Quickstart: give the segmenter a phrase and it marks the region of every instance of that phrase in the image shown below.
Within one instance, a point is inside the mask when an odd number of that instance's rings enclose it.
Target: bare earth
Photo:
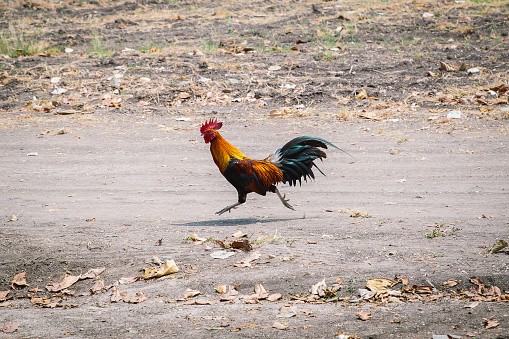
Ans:
[[[216,7],[197,1],[104,1],[7,2],[1,6],[3,32],[12,32],[12,26],[71,51],[0,59],[0,143],[1,147],[0,194],[0,338],[141,338],[156,337],[211,338],[216,337],[277,338],[430,338],[434,335],[452,335],[463,338],[509,338],[509,252],[488,253],[496,240],[509,241],[509,192],[508,21],[509,5],[506,1],[445,3],[436,1],[338,2],[253,1],[246,5],[229,0]],[[237,199],[236,192],[219,173],[199,133],[199,125],[211,116],[223,121],[222,135],[252,158],[263,158],[292,138],[301,134],[324,137],[355,157],[332,149],[320,167],[327,174],[299,187],[279,186],[297,211],[286,209],[275,195],[249,195],[246,204],[220,217],[214,213]],[[122,278],[139,276],[145,268],[172,258],[181,271],[158,278],[116,284]],[[236,250],[231,258],[213,259],[210,254],[221,249],[216,240],[229,244],[238,230],[247,235],[252,251]],[[409,279],[390,288],[398,294],[359,297],[369,278]],[[63,291],[49,292],[46,286],[100,267],[106,268],[98,279],[82,279]],[[280,300],[250,299],[258,282],[271,294],[281,293]],[[216,286],[233,285],[240,294],[227,301],[221,301]],[[311,287],[323,280],[328,287],[326,295],[310,296]],[[236,267],[238,262],[257,251],[261,256],[247,267]],[[26,272],[27,286],[10,286],[15,274]],[[106,288],[91,294],[92,284],[103,278]],[[127,292],[131,302],[111,300],[119,292]],[[187,289],[199,290],[201,294],[184,298]],[[194,234],[207,240],[199,245],[190,238]],[[462,111],[459,119],[447,118],[451,111]],[[472,282],[474,276],[484,283],[482,290]],[[372,315],[368,320],[359,319],[358,313]],[[445,63],[455,69],[440,69],[440,61]],[[465,71],[476,66],[480,74]]]

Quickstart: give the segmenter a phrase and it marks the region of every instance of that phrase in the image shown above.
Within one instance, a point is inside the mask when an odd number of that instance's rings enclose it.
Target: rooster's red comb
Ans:
[[[218,122],[216,118],[212,118],[208,121],[204,121],[206,122],[201,126],[200,131],[202,133],[203,133],[208,130],[211,129],[219,130],[222,126],[222,122]]]

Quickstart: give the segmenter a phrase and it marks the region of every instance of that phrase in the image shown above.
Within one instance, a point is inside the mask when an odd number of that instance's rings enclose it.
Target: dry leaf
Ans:
[[[90,292],[93,294],[97,294],[102,292],[102,291],[106,290],[105,284],[103,279],[99,279],[95,281],[93,286],[90,288]]]
[[[66,276],[62,281],[58,283],[54,283],[46,286],[46,289],[51,292],[55,292],[60,291],[69,287],[76,283],[76,282],[80,280],[80,276]]]
[[[286,325],[276,321],[276,322],[273,323],[272,327],[280,330],[284,330],[288,329],[288,325]]]
[[[252,250],[252,246],[247,238],[243,240],[237,240],[232,242],[230,246],[234,249],[240,249],[246,251],[250,251]]]
[[[371,313],[370,313],[366,311],[360,311],[356,313],[356,315],[360,320],[364,321],[368,320],[372,317]]]
[[[147,279],[160,277],[174,273],[178,272],[179,270],[174,260],[172,259],[170,260],[165,260],[165,261],[162,266],[158,267],[153,267],[145,268],[143,273],[140,277],[144,279]]]
[[[508,245],[508,243],[504,240],[496,240],[495,242],[489,251],[489,253],[495,253],[507,247]]]
[[[413,285],[412,288],[415,293],[420,294],[432,294],[433,290],[433,288],[432,286],[424,285]]]
[[[30,286],[27,284],[26,277],[26,272],[22,272],[17,274],[13,277],[12,283],[11,281],[11,286],[13,289],[17,287],[21,287]]]
[[[187,288],[184,294],[184,299],[192,298],[200,294],[201,294],[201,292],[197,290],[192,290],[194,289]]]
[[[453,287],[457,285],[458,283],[458,281],[451,279],[448,280],[442,283],[443,286],[449,287]]]
[[[409,278],[407,276],[401,275],[399,275],[399,274],[395,276],[395,279],[402,284],[406,286],[407,285],[409,284]]]
[[[366,283],[366,287],[372,291],[376,291],[376,292],[389,290],[389,288],[397,284],[397,282],[390,279],[384,278],[374,278],[372,279],[368,279]]]
[[[489,319],[484,319],[484,325],[486,329],[490,329],[499,326],[499,321],[497,319],[491,318]]]
[[[357,93],[355,97],[358,100],[367,99],[368,97],[368,95],[365,89],[363,89]]]
[[[325,279],[323,279],[323,280],[313,285],[312,286],[310,291],[312,295],[317,295],[321,297],[325,296],[325,291],[327,287],[325,281]]]
[[[17,323],[13,321],[8,321],[10,322],[7,322],[3,325],[2,330],[5,333],[12,333],[18,330],[18,325]]]
[[[234,264],[235,267],[251,267],[251,262],[256,260],[259,259],[261,255],[260,254],[258,251],[255,251],[253,252],[240,261]]]
[[[479,301],[474,301],[476,302],[472,302],[464,306],[464,308],[474,308],[478,306],[480,304]]]
[[[268,293],[265,289],[262,284],[258,283],[256,283],[254,288],[255,294],[256,294],[258,299],[262,300],[267,298],[269,294]]]
[[[104,272],[105,270],[105,268],[103,267],[101,268],[91,269],[84,274],[81,274],[79,278],[82,279],[92,279],[98,276]]]
[[[195,243],[197,244],[201,244],[207,241],[207,239],[202,237],[200,237],[195,233],[194,233],[188,238],[191,240]]]
[[[276,301],[282,298],[282,294],[280,293],[273,293],[275,294],[271,294],[267,297],[267,301],[268,300],[272,302]]]
[[[0,291],[0,301],[6,300],[5,299],[9,293],[10,291],[11,290],[7,290],[5,291]]]
[[[228,286],[223,284],[224,285],[219,285],[215,287],[215,291],[218,293],[223,294],[227,292],[228,288]]]
[[[233,234],[232,235],[233,238],[238,239],[243,237],[247,237],[247,234],[240,231],[238,231]]]

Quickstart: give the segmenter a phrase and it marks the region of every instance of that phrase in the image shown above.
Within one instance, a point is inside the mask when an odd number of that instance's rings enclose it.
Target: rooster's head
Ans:
[[[222,122],[218,122],[216,118],[212,118],[208,121],[207,121],[201,126],[200,131],[202,135],[204,138],[205,143],[208,143],[212,141],[216,136],[217,130],[219,130],[222,126]]]

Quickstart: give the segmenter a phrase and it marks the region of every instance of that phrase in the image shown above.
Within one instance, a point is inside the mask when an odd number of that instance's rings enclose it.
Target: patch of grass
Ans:
[[[91,46],[88,52],[100,58],[104,58],[112,56],[114,52],[111,50],[106,49],[97,31],[93,31]]]
[[[444,223],[435,223],[434,229],[429,232],[427,232],[424,234],[426,238],[432,239],[438,237],[442,237],[454,235],[456,233],[461,230],[461,229],[457,227],[453,227],[450,229],[446,229],[446,224]]]
[[[22,32],[17,32],[12,26],[8,32],[0,32],[0,54],[4,54],[11,57],[26,56],[36,55],[49,50],[47,42],[42,40],[37,36],[30,36]],[[57,52],[54,49],[53,52]]]
[[[217,51],[221,46],[220,42],[215,42],[211,40],[206,40],[202,45],[202,49],[206,51]]]

